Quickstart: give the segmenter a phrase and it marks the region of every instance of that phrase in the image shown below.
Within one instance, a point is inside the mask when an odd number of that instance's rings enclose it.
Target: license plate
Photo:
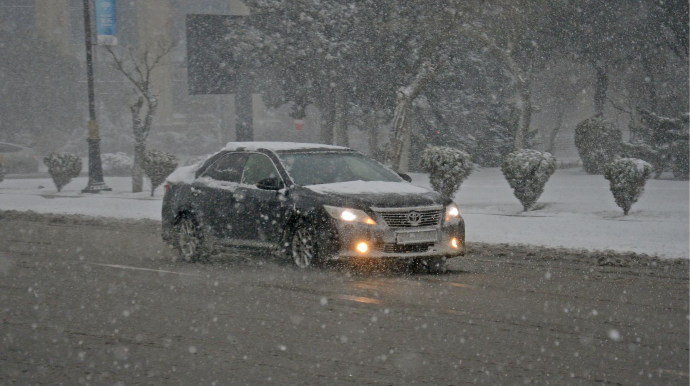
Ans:
[[[428,230],[424,231],[398,232],[396,232],[397,243],[400,244],[427,243],[430,242],[436,242],[438,238],[436,230]]]

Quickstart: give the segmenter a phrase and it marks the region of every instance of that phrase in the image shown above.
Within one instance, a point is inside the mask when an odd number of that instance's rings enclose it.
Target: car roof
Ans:
[[[292,151],[319,150],[334,151],[332,150],[345,151],[350,151],[352,150],[346,147],[329,145],[314,143],[277,142],[230,142],[221,150],[226,151],[236,151],[241,150],[250,151],[254,151],[262,149],[278,152]]]
[[[270,142],[248,141],[246,142],[229,142],[221,150],[210,156],[206,160],[202,161],[200,165],[195,172],[195,178],[200,175],[221,156],[230,152],[249,152],[262,150],[280,153],[309,152],[341,152],[356,153],[356,151],[346,147],[313,143],[279,142]]]

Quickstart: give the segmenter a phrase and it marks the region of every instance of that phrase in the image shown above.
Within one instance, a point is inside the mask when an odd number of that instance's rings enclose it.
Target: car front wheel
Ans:
[[[426,264],[427,270],[430,274],[441,274],[446,272],[446,257],[434,257],[426,260]]]
[[[421,258],[417,258],[413,259],[409,267],[413,272],[418,273],[441,274],[446,272],[446,257],[440,256],[442,257]]]
[[[292,234],[289,253],[296,265],[300,268],[304,269],[313,265],[317,259],[317,247],[316,247],[314,231],[313,227],[307,224],[299,225]]]

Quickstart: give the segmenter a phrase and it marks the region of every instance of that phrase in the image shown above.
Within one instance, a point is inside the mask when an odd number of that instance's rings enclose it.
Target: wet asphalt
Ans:
[[[467,257],[450,260],[448,272],[438,276],[412,272],[401,266],[360,261],[299,270],[283,259],[257,254],[238,253],[217,255],[210,262],[191,264],[175,259],[176,253],[161,242],[157,224],[150,222],[44,220],[41,216],[0,218],[0,385],[503,385],[687,385],[689,360],[688,307],[688,265],[640,261],[641,257],[607,256],[525,247],[471,245]]]

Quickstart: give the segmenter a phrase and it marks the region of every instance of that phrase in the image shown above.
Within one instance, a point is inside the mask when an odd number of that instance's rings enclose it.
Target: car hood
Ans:
[[[361,181],[344,182],[304,186],[303,188],[319,195],[327,201],[332,201],[334,205],[353,207],[368,207],[391,208],[425,206],[447,204],[441,195],[428,189],[405,182]]]

